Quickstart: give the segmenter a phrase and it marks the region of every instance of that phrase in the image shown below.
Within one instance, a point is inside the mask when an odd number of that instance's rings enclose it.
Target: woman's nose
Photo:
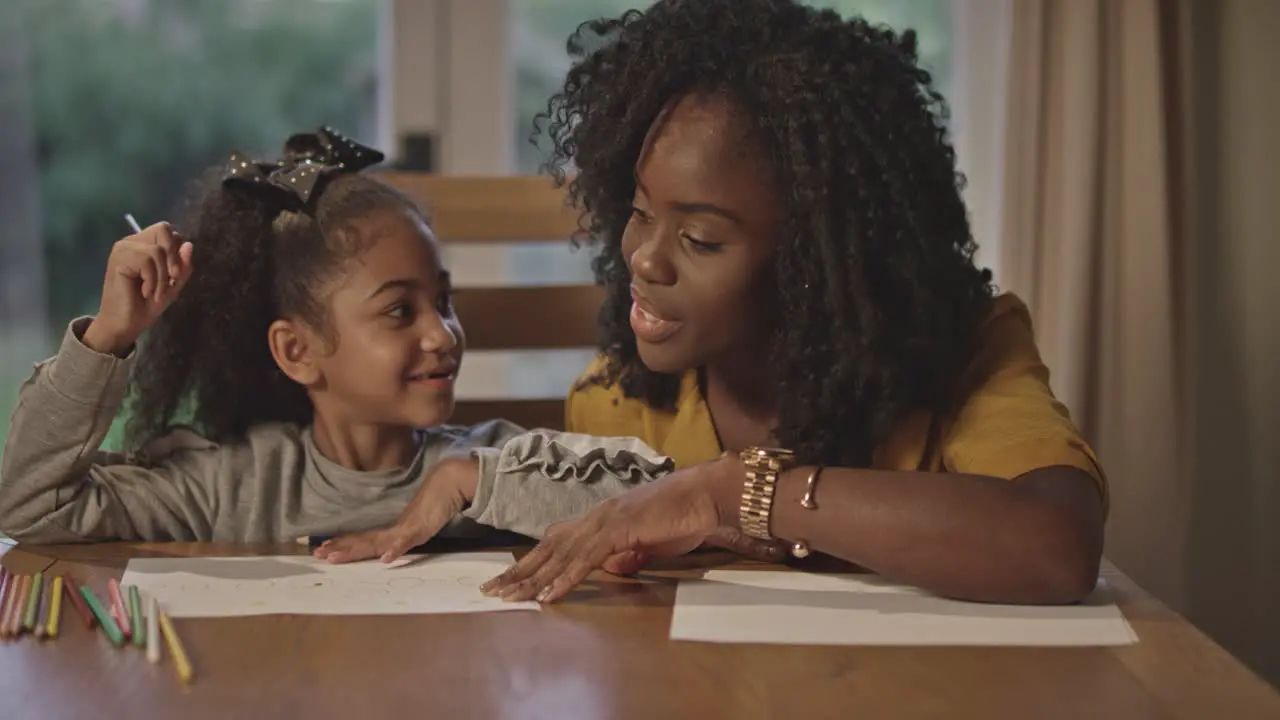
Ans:
[[[630,267],[633,276],[648,284],[659,285],[673,285],[676,281],[675,269],[668,256],[663,242],[657,238],[651,238],[641,243],[632,254],[630,260]]]

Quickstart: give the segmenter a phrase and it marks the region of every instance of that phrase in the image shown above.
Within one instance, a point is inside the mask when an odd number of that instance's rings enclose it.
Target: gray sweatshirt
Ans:
[[[386,526],[395,521],[433,467],[443,459],[468,455],[479,461],[479,481],[473,502],[441,535],[483,534],[485,526],[540,538],[550,524],[575,517],[601,501],[670,472],[675,464],[635,438],[603,438],[545,430],[527,431],[500,419],[471,427],[446,426],[425,430],[418,454],[406,468],[377,472],[354,471],[336,464],[318,452],[309,429],[281,423],[256,425],[242,442],[218,445],[189,430],[177,429],[130,456],[98,450],[122,402],[134,356],[120,358],[91,351],[79,339],[90,319],[82,318],[70,323],[57,356],[37,364],[31,377],[22,385],[0,468],[0,531],[24,542],[53,543],[101,540],[163,541],[168,540],[241,542],[290,541],[302,536],[337,534]]]

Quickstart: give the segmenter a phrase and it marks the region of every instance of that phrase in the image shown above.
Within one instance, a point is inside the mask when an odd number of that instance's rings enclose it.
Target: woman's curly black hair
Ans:
[[[669,410],[676,400],[680,378],[648,371],[641,362],[628,320],[630,275],[620,245],[635,193],[635,164],[649,126],[668,103],[689,92],[721,93],[734,100],[751,123],[775,170],[787,218],[774,263],[780,315],[770,359],[781,400],[775,438],[804,462],[868,467],[875,449],[908,414],[924,409],[940,415],[952,407],[960,378],[974,351],[977,331],[994,295],[990,272],[977,268],[953,150],[946,133],[947,107],[917,60],[915,36],[786,0],[662,0],[646,10],[582,24],[567,43],[574,62],[561,89],[535,121],[535,137],[546,129],[554,145],[547,169],[563,185],[570,165],[577,167],[568,183],[569,198],[583,214],[582,232],[601,246],[593,267],[607,294],[600,341],[608,369],[588,383],[619,384],[626,395]]]
[[[325,287],[345,262],[373,242],[354,222],[384,208],[407,208],[420,213],[414,202],[393,188],[371,177],[352,174],[335,176],[304,208],[286,195],[254,186],[222,184],[220,168],[198,183],[187,221],[175,227],[194,247],[192,276],[177,299],[144,335],[131,379],[126,445],[134,450],[180,424],[191,425],[215,443],[241,440],[252,425],[269,422],[310,423],[313,408],[305,389],[282,373],[271,354],[267,340],[269,324],[280,318],[298,318],[323,333],[330,345],[339,341],[330,324]]]

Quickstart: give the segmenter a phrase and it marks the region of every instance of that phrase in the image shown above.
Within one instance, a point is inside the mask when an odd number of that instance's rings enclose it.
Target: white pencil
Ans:
[[[124,218],[132,230],[136,234],[142,234],[142,228],[133,216],[129,213],[125,213]],[[173,286],[176,282],[174,278],[170,277],[168,281],[168,286]]]
[[[148,595],[148,609],[146,615],[147,629],[146,627],[147,643],[146,654],[148,661],[154,664],[159,663],[161,658],[159,620],[159,609],[157,599],[152,593]]]

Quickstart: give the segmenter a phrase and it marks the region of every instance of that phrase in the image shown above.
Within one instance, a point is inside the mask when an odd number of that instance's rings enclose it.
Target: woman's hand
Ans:
[[[478,464],[470,458],[457,458],[443,461],[430,471],[422,486],[394,525],[386,528],[340,536],[327,541],[314,551],[314,557],[334,563],[342,563],[380,557],[383,562],[391,562],[400,557],[409,550],[430,540],[473,499],[478,481]]]
[[[101,353],[121,355],[128,351],[141,335],[174,301],[191,276],[193,247],[162,221],[150,226],[137,234],[126,237],[114,245],[108,259],[99,310],[83,335],[82,342],[88,347]]]
[[[553,602],[565,595],[594,569],[602,566],[614,572],[635,572],[647,557],[685,554],[709,540],[732,549],[757,550],[754,554],[775,557],[776,553],[759,549],[730,527],[733,519],[723,518],[718,499],[722,489],[741,489],[743,475],[735,459],[724,458],[680,471],[602,503],[578,519],[554,525],[540,543],[511,568],[481,586],[483,593],[512,601],[536,599],[540,602]]]

